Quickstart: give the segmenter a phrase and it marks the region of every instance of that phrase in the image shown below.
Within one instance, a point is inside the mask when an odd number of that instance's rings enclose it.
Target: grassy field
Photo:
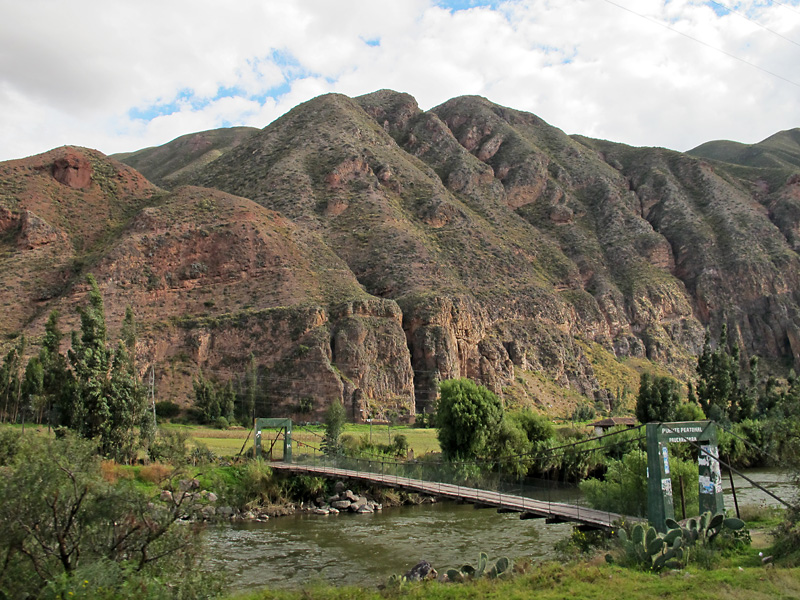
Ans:
[[[167,424],[162,426],[169,431],[181,431],[188,435],[193,442],[200,443],[219,456],[230,456],[238,454],[244,445],[244,452],[252,452],[253,440],[251,431],[243,428],[232,428],[225,430],[196,425]],[[388,445],[395,435],[401,434],[406,437],[410,448],[414,451],[415,456],[440,450],[435,429],[422,429],[405,426],[392,426],[390,431],[386,425],[348,424],[344,428],[344,435],[348,435],[358,440],[362,438],[371,439],[372,443]],[[307,452],[314,448],[319,448],[324,432],[321,426],[302,427],[294,425],[292,435],[295,445],[295,452]],[[278,432],[265,430],[262,434],[262,444],[266,447],[270,444]],[[282,437],[274,446],[273,457],[279,459],[282,455]]]
[[[379,590],[372,588],[315,586],[294,590],[271,590],[230,597],[239,600],[295,600],[320,600],[404,598],[427,600],[450,599],[480,599],[516,600],[535,598],[539,600],[604,600],[622,598],[629,600],[645,600],[669,598],[700,600],[773,600],[781,598],[800,598],[800,568],[789,569],[754,567],[730,567],[708,571],[696,569],[658,574],[646,573],[603,564],[584,563],[571,565],[549,563],[534,567],[527,573],[508,579],[482,579],[468,584],[444,584],[435,582],[408,584],[397,590]]]

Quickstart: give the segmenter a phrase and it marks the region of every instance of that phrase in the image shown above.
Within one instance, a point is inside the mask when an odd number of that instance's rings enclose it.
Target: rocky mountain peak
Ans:
[[[118,156],[145,175],[90,150],[66,149],[0,165],[0,222],[5,278],[0,301],[7,309],[2,333],[39,331],[50,307],[69,315],[82,296],[81,277],[91,270],[101,282],[113,327],[130,303],[142,320],[141,364],[155,364],[160,395],[184,402],[197,368],[223,379],[240,377],[253,353],[274,410],[319,417],[332,398],[344,402],[350,417],[431,410],[441,379],[466,376],[488,385],[510,403],[530,405],[549,413],[568,414],[577,403],[588,401],[607,411],[629,407],[643,369],[689,376],[707,328],[714,335],[724,323],[745,357],[757,354],[777,370],[800,364],[800,190],[793,133],[777,134],[757,147],[770,166],[737,164],[660,149],[638,148],[566,134],[537,117],[475,96],[457,97],[425,112],[409,94],[382,90],[356,98],[331,93],[303,103],[261,130],[239,128],[189,134],[165,145]],[[172,191],[156,188],[144,176]]]

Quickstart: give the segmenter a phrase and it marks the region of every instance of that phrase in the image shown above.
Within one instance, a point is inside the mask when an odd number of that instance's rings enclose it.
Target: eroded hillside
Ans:
[[[457,98],[424,112],[411,96],[385,90],[357,98],[329,94],[300,105],[261,131],[205,132],[133,154],[144,174],[173,191],[161,190],[117,162],[80,149],[95,165],[81,188],[63,183],[54,155],[0,164],[5,273],[16,270],[21,276],[4,275],[5,336],[24,329],[35,337],[51,307],[71,316],[84,291],[82,276],[90,270],[100,280],[112,324],[120,321],[126,305],[132,304],[141,323],[139,364],[155,364],[160,396],[184,402],[199,367],[223,379],[242,375],[252,353],[259,366],[265,394],[277,412],[292,412],[302,405],[318,416],[331,399],[343,399],[351,417],[429,410],[439,380],[462,375],[480,381],[512,401],[563,414],[585,400],[611,409],[630,402],[638,371],[648,368],[688,375],[707,327],[714,333],[726,322],[745,355],[758,354],[782,369],[797,363],[800,352],[798,228],[800,221],[800,179],[787,161],[767,169],[709,161],[662,149],[634,148],[565,134],[536,117],[474,97]],[[35,235],[48,242],[33,246],[25,240]],[[32,277],[44,283],[25,287]]]

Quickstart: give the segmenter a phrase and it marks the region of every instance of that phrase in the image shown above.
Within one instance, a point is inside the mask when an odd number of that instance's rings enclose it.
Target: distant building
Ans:
[[[630,428],[635,427],[638,423],[637,419],[633,417],[611,417],[589,424],[589,426],[594,427],[594,431],[596,436],[602,435],[610,429],[619,426],[626,426]]]

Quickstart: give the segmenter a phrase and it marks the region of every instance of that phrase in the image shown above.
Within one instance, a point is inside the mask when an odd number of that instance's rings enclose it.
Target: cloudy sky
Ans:
[[[108,154],[161,144],[185,133],[232,125],[262,127],[303,101],[330,91],[354,96],[386,87],[411,93],[425,110],[458,95],[477,94],[503,105],[532,112],[565,131],[627,143],[687,150],[703,142],[721,138],[753,143],[781,130],[800,127],[800,0],[719,0],[234,0],[0,0],[0,160],[23,157],[66,144],[94,147]]]

